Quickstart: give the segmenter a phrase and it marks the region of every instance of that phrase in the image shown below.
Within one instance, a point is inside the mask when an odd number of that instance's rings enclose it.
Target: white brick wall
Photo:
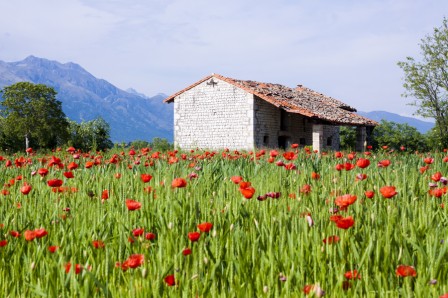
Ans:
[[[229,148],[230,149],[253,149],[254,143],[254,130],[253,95],[224,81],[214,78],[212,79],[218,84],[212,85],[208,85],[206,81],[174,98],[174,132],[175,146],[184,149],[194,148],[211,149]]]

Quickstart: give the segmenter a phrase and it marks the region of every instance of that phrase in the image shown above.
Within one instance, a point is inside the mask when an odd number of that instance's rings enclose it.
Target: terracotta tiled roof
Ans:
[[[326,121],[337,124],[354,125],[375,126],[379,124],[372,120],[354,113],[356,109],[347,105],[340,101],[322,94],[300,85],[295,88],[291,88],[278,84],[267,83],[245,80],[239,80],[226,77],[217,74],[213,74],[174,94],[164,100],[164,102],[169,102],[173,101],[175,97],[192,88],[212,78],[216,78],[225,81],[250,93],[280,108],[292,113],[297,113],[309,117]]]

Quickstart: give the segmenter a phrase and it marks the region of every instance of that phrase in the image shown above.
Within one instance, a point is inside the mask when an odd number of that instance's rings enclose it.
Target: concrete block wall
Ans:
[[[224,148],[235,149],[253,149],[254,143],[254,96],[251,94],[224,81],[214,78],[215,85],[208,80],[179,95],[174,100],[174,143],[175,147],[185,149],[197,148],[206,149],[220,149]]]

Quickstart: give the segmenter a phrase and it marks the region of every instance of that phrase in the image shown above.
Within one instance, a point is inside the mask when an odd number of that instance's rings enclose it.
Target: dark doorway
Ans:
[[[285,148],[289,147],[290,143],[290,137],[286,136],[279,136],[278,139],[278,147],[282,149],[287,149]]]

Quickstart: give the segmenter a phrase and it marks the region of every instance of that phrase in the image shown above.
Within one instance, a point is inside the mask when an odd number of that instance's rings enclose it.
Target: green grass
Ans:
[[[131,157],[126,153],[117,165],[106,163],[115,152],[103,153],[101,164],[85,169],[85,162],[93,160],[97,153],[75,160],[69,153],[55,152],[65,165],[72,161],[79,163],[79,168],[73,171],[75,178],[67,180],[62,174],[68,170],[50,166],[46,178],[31,173],[48,165],[39,161],[44,156],[30,156],[30,163],[19,168],[14,165],[15,156],[5,156],[0,163],[0,182],[5,184],[20,175],[24,178],[5,188],[9,195],[0,195],[0,221],[3,225],[0,240],[6,239],[9,243],[0,249],[0,296],[9,297],[105,297],[302,297],[304,285],[317,284],[331,297],[437,297],[448,292],[448,212],[440,204],[446,202],[446,194],[439,199],[428,195],[430,176],[438,171],[448,177],[448,163],[444,162],[445,153],[431,153],[435,160],[424,174],[418,171],[427,155],[400,153],[374,152],[369,157],[359,153],[352,163],[359,157],[370,158],[371,165],[364,169],[357,167],[350,171],[335,171],[335,165],[349,160],[335,158],[332,153],[320,156],[299,150],[294,163],[298,169],[290,171],[267,161],[269,152],[254,161],[254,155],[239,155],[229,152],[234,158],[222,157],[222,151],[206,158],[203,152],[186,152],[185,160],[177,152],[178,162],[169,165],[167,154],[158,159],[151,158],[151,154]],[[359,199],[340,215],[353,217],[356,225],[346,230],[340,229],[329,219],[336,195],[355,194]],[[240,175],[256,189],[253,199],[245,199],[229,177]],[[145,260],[141,266],[124,271],[115,263],[125,261],[131,254],[144,254]],[[64,180],[64,186],[77,188],[77,192],[54,193],[45,181],[55,178]],[[191,243],[187,232],[199,231],[197,225],[203,222],[213,222],[213,229],[208,233],[202,233],[199,241]],[[395,268],[401,264],[415,266],[417,277],[396,277]],[[49,231],[47,236],[27,242],[22,234],[26,231],[42,227]],[[153,241],[131,236],[134,228],[143,228],[158,235]],[[343,290],[344,273],[355,269],[360,272],[361,279],[351,280],[349,290]],[[385,185],[394,185],[399,193],[391,199],[384,199],[378,190]],[[126,198],[142,202],[141,210],[129,211],[125,204]],[[171,189],[171,180],[182,176],[188,183],[185,188]],[[82,265],[85,269],[76,275],[73,269],[67,274],[64,269],[68,262]],[[258,201],[256,197],[269,192],[281,192],[280,198]],[[333,235],[340,236],[340,242],[325,245],[322,240]],[[33,187],[28,196],[21,193],[20,188],[25,181]],[[163,279],[173,273],[177,284],[169,288]],[[377,162],[388,158],[393,162],[388,168],[377,168]],[[142,172],[154,176],[148,184],[139,179]],[[103,240],[105,247],[97,250],[92,244],[92,240]],[[299,191],[304,184],[311,184],[311,192],[305,195]],[[365,181],[355,181],[355,176],[361,172],[369,176]],[[104,189],[109,189],[109,199],[102,203],[101,194]],[[375,190],[374,199],[366,199],[364,190]],[[184,256],[182,251],[186,246],[192,249],[192,255]],[[22,236],[16,239],[9,234],[12,230],[21,232]],[[60,247],[54,254],[47,250],[52,244]],[[315,224],[310,227],[305,214],[310,214]],[[320,174],[320,180],[311,179],[312,171]],[[188,175],[193,171],[199,175],[190,181]],[[148,186],[153,188],[150,194],[143,190]],[[7,158],[14,164],[5,168]],[[428,284],[433,278],[438,281],[436,285]],[[115,178],[116,173],[122,174],[120,179]],[[284,160],[280,154],[275,160]]]

